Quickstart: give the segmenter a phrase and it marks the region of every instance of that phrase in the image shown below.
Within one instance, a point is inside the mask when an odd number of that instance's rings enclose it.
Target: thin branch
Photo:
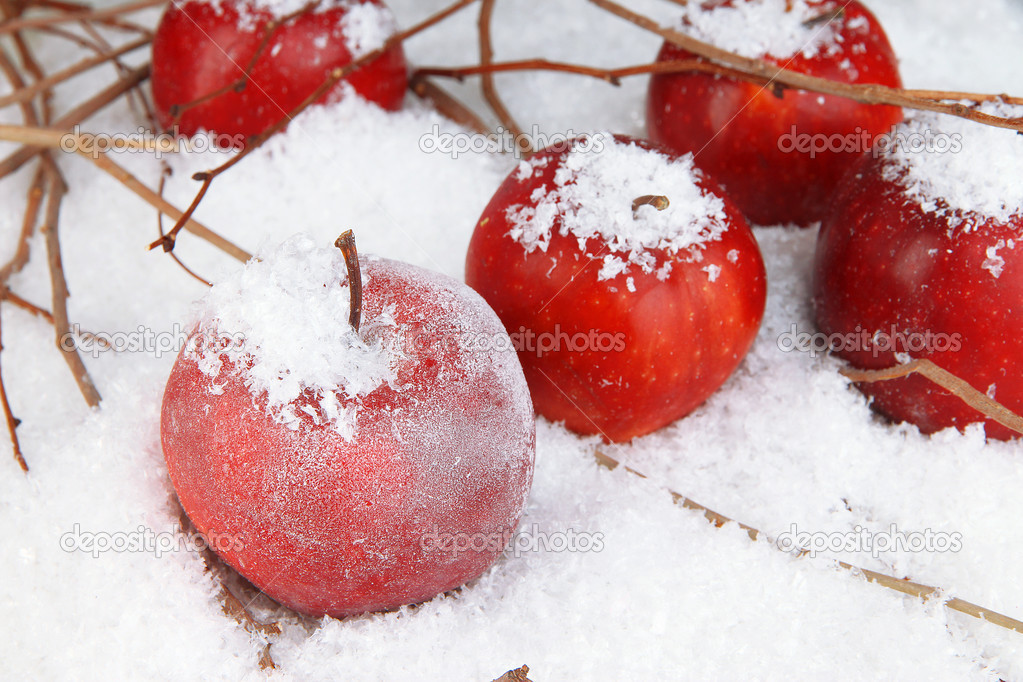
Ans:
[[[53,313],[56,343],[71,371],[87,404],[91,407],[98,407],[101,397],[90,377],[76,348],[64,342],[72,337],[67,308],[67,299],[69,295],[61,258],[59,238],[59,217],[61,204],[66,188],[55,167],[51,166],[49,173],[49,181],[46,221],[43,229],[45,233],[53,299]]]
[[[44,195],[46,180],[44,170],[40,165],[27,192],[26,207],[17,246],[14,255],[0,270],[0,287],[5,287],[11,276],[24,268],[30,258],[30,240],[35,231],[38,221]]]
[[[610,0],[588,0],[593,4],[650,32],[655,33],[674,45],[700,56],[734,68],[757,79],[766,79],[766,88],[776,83],[787,87],[839,96],[866,104],[880,104],[942,113],[1000,128],[1023,131],[1023,117],[1004,117],[986,114],[959,102],[946,102],[913,96],[901,89],[874,84],[849,84],[816,77],[783,68],[763,60],[746,58],[713,45],[693,38],[681,32],[659,26],[654,20],[630,10]]]
[[[903,378],[915,373],[920,375],[951,393],[986,417],[1023,436],[1023,418],[978,390],[962,379],[927,359],[917,359],[910,362],[879,370],[862,370],[847,368],[841,370],[841,374],[854,382],[869,383]]]
[[[60,130],[67,130],[91,116],[116,100],[126,92],[145,80],[149,77],[150,65],[146,64],[133,70],[128,78],[121,79],[82,103],[54,122],[51,127]],[[0,163],[0,180],[16,171],[26,162],[40,153],[41,149],[37,147],[23,146],[10,155]]]
[[[484,135],[491,132],[488,126],[470,109],[443,89],[418,72],[411,76],[409,83],[410,89],[419,97],[430,102],[439,113],[456,123],[468,129]]]
[[[486,72],[482,74],[481,85],[482,92],[485,100],[506,129],[518,139],[523,139],[522,130],[510,113],[498,94],[492,73]],[[491,35],[491,24],[495,0],[482,0],[478,22],[480,63],[483,67],[493,62],[493,51]]]
[[[870,582],[876,583],[886,588],[922,599],[942,597],[941,589],[906,580],[900,580],[881,573],[861,568],[840,561],[836,563],[842,568],[863,576]],[[1000,613],[958,598],[944,599],[944,605],[950,609],[986,621],[1003,628],[1023,634],[1023,622]],[[755,528],[735,521],[672,490],[667,490],[675,502],[688,509],[702,513],[706,519],[717,527],[730,523],[734,523],[747,532],[752,540],[764,539],[771,542],[765,535]],[[594,454],[599,464],[613,470],[620,466],[620,462],[598,449]],[[644,479],[649,477],[625,465],[626,472]],[[804,549],[799,552],[800,557],[808,554],[808,550]],[[778,546],[772,542],[772,546]]]
[[[207,286],[212,286],[212,283],[198,274],[190,268],[180,259],[176,253],[171,252],[172,259],[188,274],[198,281]],[[163,161],[160,179],[158,186],[157,193],[162,199],[163,196],[167,177],[171,175],[171,168]],[[163,223],[164,212],[157,210],[157,231],[162,239],[165,235]]]
[[[20,421],[13,413],[2,376],[2,372],[0,372],[0,404],[3,410],[12,447],[14,458],[23,472],[27,473],[29,468],[23,454],[17,432]],[[0,354],[4,350],[2,339],[2,333],[0,333]]]
[[[0,34],[10,33],[29,28],[37,28],[62,23],[85,21],[97,21],[116,18],[122,15],[158,6],[164,5],[167,0],[140,0],[135,2],[103,9],[94,9],[77,12],[64,12],[29,18],[21,17],[0,22]]]

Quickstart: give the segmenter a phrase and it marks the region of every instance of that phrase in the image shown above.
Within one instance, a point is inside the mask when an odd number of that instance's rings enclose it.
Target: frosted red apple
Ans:
[[[167,383],[161,421],[162,444],[172,482],[185,512],[200,532],[233,540],[217,544],[222,558],[267,595],[299,612],[338,617],[424,601],[480,576],[502,552],[519,521],[531,483],[535,432],[532,408],[521,368],[497,317],[477,294],[453,279],[406,264],[378,258],[363,259],[362,325],[358,334],[347,323],[349,290],[342,261],[303,238],[289,242],[210,291],[195,343],[180,354]],[[245,341],[218,345],[216,339]]]
[[[469,246],[465,280],[492,305],[516,343],[537,412],[579,433],[598,434],[611,441],[625,441],[654,431],[682,417],[704,402],[734,371],[754,341],[765,306],[765,273],[759,249],[747,224],[733,204],[687,157],[676,157],[638,141],[599,134],[543,150],[521,165],[502,183],[481,216]]]
[[[786,223],[805,225],[821,219],[837,183],[877,138],[903,118],[900,108],[862,104],[840,97],[787,89],[779,94],[758,84],[703,73],[691,72],[652,76],[646,109],[649,138],[679,153],[694,152],[697,164],[710,173],[724,188],[751,222],[764,225]],[[706,42],[801,73],[842,82],[901,87],[896,58],[880,24],[860,2],[821,0],[732,0],[688,4],[682,30]],[[657,57],[658,62],[695,59],[694,55],[666,42]]]
[[[1023,211],[1018,190],[1023,176],[1023,146],[1015,133],[935,116],[921,116],[899,128],[900,146],[868,158],[844,182],[820,231],[814,273],[814,300],[818,325],[823,333],[854,336],[861,329],[866,342],[849,345],[838,354],[857,367],[877,370],[911,358],[928,358],[1019,414],[1023,410],[1023,248]],[[911,421],[926,433],[985,420],[980,413],[919,375],[897,380],[858,385],[876,409],[898,421]],[[988,437],[1004,439],[1019,435],[990,420],[984,422]],[[1014,117],[1023,114],[1022,109],[989,105],[988,113]]]
[[[257,135],[281,120],[319,87],[333,69],[348,65],[353,59],[381,46],[393,27],[393,18],[380,0],[328,0],[303,12],[300,4],[281,15],[280,5],[263,0],[186,0],[170,3],[154,34],[152,82],[154,101],[160,125],[168,130],[176,126],[181,134],[192,135],[201,129],[218,135],[217,144],[242,146],[245,137]],[[338,95],[347,84],[365,98],[389,110],[399,109],[407,86],[406,62],[400,44],[354,72],[320,99],[320,103]],[[251,63],[249,82],[239,92],[228,87],[243,77]],[[262,50],[267,24],[273,20],[281,22]],[[179,107],[201,100],[196,106]]]

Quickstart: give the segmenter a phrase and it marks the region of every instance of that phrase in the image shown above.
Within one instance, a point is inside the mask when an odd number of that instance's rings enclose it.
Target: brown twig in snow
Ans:
[[[223,164],[211,170],[194,174],[192,178],[202,183],[195,199],[171,230],[162,238],[152,243],[150,249],[160,247],[166,252],[172,251],[178,234],[192,215],[214,180],[261,146],[274,135],[284,129],[291,120],[318,100],[339,82],[359,68],[379,58],[391,49],[411,37],[435,25],[478,0],[460,0],[408,29],[398,32],[385,41],[383,45],[346,65],[332,70],[328,78],[299,104],[276,123],[263,132],[250,139],[243,150]]]
[[[907,580],[902,580],[877,572],[861,568],[840,561],[836,563],[842,568],[856,574],[862,575],[867,581],[876,583],[886,588],[922,599],[942,597],[941,589]],[[944,599],[943,604],[951,610],[966,614],[991,623],[1000,627],[1023,634],[1023,622],[1000,613],[958,598]],[[764,539],[771,540],[755,528],[735,521],[672,490],[667,490],[675,502],[688,509],[702,513],[706,519],[718,528],[730,522],[745,530],[752,540]],[[598,449],[593,453],[599,464],[611,470],[620,466],[620,462]],[[624,471],[647,480],[647,476],[636,470],[626,466]],[[799,552],[800,557],[806,555],[809,551],[804,549]]]
[[[1023,418],[975,388],[962,379],[927,359],[918,359],[889,368],[877,370],[863,370],[848,368],[841,370],[842,375],[857,383],[869,383],[903,378],[915,373],[920,375],[951,393],[986,417],[1023,436]]]
[[[484,72],[481,79],[481,88],[485,100],[505,128],[518,139],[523,139],[521,127],[517,123],[510,113],[497,92],[492,73]],[[480,64],[485,66],[493,62],[493,51],[491,35],[491,23],[495,0],[482,0],[478,22]]]
[[[417,96],[430,102],[439,113],[456,123],[468,129],[484,135],[490,132],[488,126],[470,109],[443,89],[418,72],[411,76],[409,83],[410,88]]]
[[[93,9],[77,12],[61,12],[35,17],[18,17],[0,22],[0,34],[10,33],[30,28],[37,28],[55,24],[86,21],[99,21],[117,18],[125,14],[134,12],[165,4],[166,0],[138,0],[140,1],[102,9]]]
[[[56,72],[27,86],[21,88],[4,97],[0,97],[0,108],[6,107],[16,103],[30,100],[43,91],[54,87],[75,76],[95,67],[106,63],[122,55],[148,45],[150,40],[144,37],[123,45],[112,52],[87,58],[65,69]]]
[[[178,257],[176,253],[171,252],[172,259],[188,274],[201,283],[209,287],[212,283],[198,274],[190,268]],[[157,191],[158,196],[162,198],[165,190],[166,180],[171,175],[171,170],[164,160],[162,164],[162,169]],[[157,230],[161,238],[165,236],[163,224],[164,213],[158,209],[157,214]]]
[[[67,308],[67,299],[69,295],[61,258],[59,236],[59,218],[61,203],[66,187],[55,166],[51,165],[48,170],[49,184],[45,224],[43,229],[45,233],[52,290],[53,302],[52,309],[53,313],[56,343],[71,371],[87,404],[93,408],[99,405],[101,397],[90,377],[80,356],[74,346],[66,344],[66,340],[72,338]]]
[[[861,103],[887,105],[942,113],[984,124],[1023,132],[1023,117],[1010,118],[986,114],[959,102],[948,102],[914,96],[901,89],[872,84],[849,84],[816,77],[782,68],[765,60],[746,58],[713,45],[693,38],[679,31],[662,27],[650,18],[632,11],[610,0],[588,0],[593,4],[637,26],[660,36],[672,44],[699,56],[733,68],[755,79],[765,79],[768,87],[776,83],[782,86],[848,98]]]
[[[15,252],[11,259],[0,269],[0,287],[5,287],[11,276],[24,268],[30,258],[30,240],[35,231],[38,220],[44,194],[46,180],[43,168],[39,167],[28,189],[22,227]]]
[[[0,370],[0,404],[3,410],[12,447],[14,458],[23,472],[27,473],[29,468],[23,454],[17,432],[20,421],[13,413],[2,376],[2,370]],[[2,341],[2,332],[0,332],[0,355],[4,349]]]
[[[148,78],[150,71],[150,65],[146,64],[133,70],[129,77],[120,79],[116,82],[79,105],[55,121],[50,127],[60,130],[68,130],[74,126],[116,100],[126,92]],[[0,162],[0,180],[16,171],[26,162],[41,152],[40,147],[23,146]]]

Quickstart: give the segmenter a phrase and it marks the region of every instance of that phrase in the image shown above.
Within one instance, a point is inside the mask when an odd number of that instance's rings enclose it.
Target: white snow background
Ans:
[[[912,426],[887,426],[837,372],[840,362],[779,351],[777,337],[795,325],[813,331],[808,299],[814,230],[758,227],[770,283],[766,317],[755,347],[730,381],[693,415],[653,435],[607,452],[651,476],[649,480],[599,468],[591,455],[596,443],[539,420],[535,481],[523,525],[545,531],[602,533],[601,552],[518,552],[457,594],[394,613],[326,622],[312,635],[291,625],[273,647],[277,680],[488,680],[528,662],[533,680],[780,679],[1023,680],[1023,636],[865,582],[824,557],[798,559],[750,539],[735,525],[715,529],[699,514],[673,505],[667,487],[775,536],[796,525],[802,532],[900,529],[961,534],[960,551],[842,555],[849,562],[944,589],[950,594],[1023,619],[1023,540],[1023,444],[985,442],[979,430],[922,436]],[[159,406],[174,354],[106,353],[85,359],[104,399],[100,410],[88,409],[54,345],[49,324],[5,304],[3,368],[31,473],[23,476],[0,437],[0,621],[0,678],[14,680],[259,680],[269,676],[256,665],[263,644],[222,613],[215,586],[196,553],[64,552],[59,541],[68,532],[171,532],[176,522],[159,441]],[[196,217],[250,251],[303,231],[328,244],[347,227],[356,229],[361,250],[462,276],[465,250],[479,214],[515,159],[471,153],[455,159],[419,151],[423,134],[460,130],[409,95],[404,112],[388,114],[353,99],[313,110],[214,184]],[[61,232],[72,320],[94,333],[186,329],[203,288],[161,253],[144,250],[156,234],[155,211],[80,158],[59,158],[71,189],[62,211]],[[868,0],[894,43],[907,87],[1023,94],[1023,6],[1010,0]],[[651,62],[661,41],[580,0],[500,0],[494,19],[497,59],[537,57],[611,66]],[[567,74],[531,73],[499,76],[500,92],[521,124],[552,134],[606,129],[642,136],[646,78],[628,79],[621,88]],[[407,43],[413,65],[476,63],[476,7]],[[31,169],[1,182],[0,261],[13,254]],[[35,236],[31,264],[10,282],[15,293],[47,307],[51,299],[43,239]],[[224,160],[212,154],[175,157],[167,197],[184,207],[198,186],[188,175]],[[219,277],[241,266],[192,236],[181,237],[179,255],[207,277]],[[141,123],[122,102],[87,121],[83,131],[132,133]],[[115,77],[106,67],[59,89],[56,106],[64,111]],[[446,5],[446,0],[390,0],[401,27],[410,25]],[[145,154],[120,154],[117,159],[155,187],[160,166]],[[47,39],[43,55],[50,70],[81,59],[67,44]],[[629,0],[628,5],[667,22],[681,10],[663,0]],[[477,80],[442,84],[482,112]],[[16,108],[7,108],[0,121],[20,123]],[[139,15],[155,24],[157,11]]]

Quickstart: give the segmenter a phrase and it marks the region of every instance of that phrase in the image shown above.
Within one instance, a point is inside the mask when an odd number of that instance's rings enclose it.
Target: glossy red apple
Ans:
[[[599,134],[541,151],[507,177],[483,212],[470,242],[465,280],[492,305],[516,343],[537,412],[582,434],[599,434],[609,441],[626,441],[659,429],[695,409],[728,378],[753,344],[765,306],[765,272],[757,243],[739,211],[701,171],[693,168],[691,156],[678,157],[628,138]]]
[[[162,445],[172,482],[185,512],[200,532],[222,539],[215,546],[222,558],[267,595],[302,613],[339,617],[424,601],[480,576],[502,552],[519,521],[531,483],[535,435],[534,416],[521,368],[496,315],[476,293],[454,279],[399,262],[369,257],[360,263],[364,281],[360,331],[347,324],[348,278],[333,271],[344,263],[305,239],[290,242],[212,290],[194,343],[180,354],[167,383],[161,421]],[[272,357],[291,357],[304,364],[301,377],[274,363]],[[323,377],[333,376],[343,386],[324,388]],[[245,342],[218,346],[215,340],[240,338]]]
[[[814,269],[814,301],[818,326],[824,334],[846,337],[837,353],[858,368],[888,368],[907,358],[928,358],[1016,412],[1023,412],[1023,253],[1023,212],[1019,207],[1018,183],[1023,176],[1023,146],[1013,132],[988,129],[973,123],[954,124],[975,137],[945,136],[945,150],[878,151],[875,158],[867,157],[842,185],[820,230]],[[982,415],[953,395],[918,375],[902,379],[858,385],[878,410],[896,420],[913,422],[925,433],[982,421]],[[925,135],[943,139],[933,126],[952,123],[948,120],[900,127],[902,140],[923,144]],[[985,420],[986,435],[1000,440],[1018,436],[1008,428]]]
[[[326,3],[282,21],[253,64],[270,22],[281,19],[264,0],[186,0],[169,4],[153,38],[152,81],[154,101],[160,126],[191,136],[201,129],[218,135],[218,145],[242,146],[245,138],[262,132],[285,117],[327,79],[330,70],[350,64],[353,58],[380,46],[390,30],[390,13],[379,0],[351,0]],[[401,106],[407,84],[406,63],[400,45],[356,71],[323,96],[320,103],[338,95],[348,82],[358,94],[386,109],[395,110]],[[225,89],[242,78],[251,63],[250,79],[242,90]],[[203,100],[195,106],[176,108]]]
[[[749,82],[693,72],[652,76],[646,105],[649,138],[679,153],[694,152],[697,163],[718,181],[752,223],[766,225],[789,223],[805,225],[821,219],[836,185],[878,135],[886,133],[902,118],[901,108],[860,104],[845,98],[787,89],[778,96],[771,89]],[[847,83],[871,83],[901,88],[897,61],[885,33],[873,15],[857,1],[807,0],[730,0],[726,2],[690,3],[682,29],[700,40],[806,74]],[[665,42],[657,58],[658,62],[692,59],[696,56]],[[832,18],[814,22],[815,17]]]

